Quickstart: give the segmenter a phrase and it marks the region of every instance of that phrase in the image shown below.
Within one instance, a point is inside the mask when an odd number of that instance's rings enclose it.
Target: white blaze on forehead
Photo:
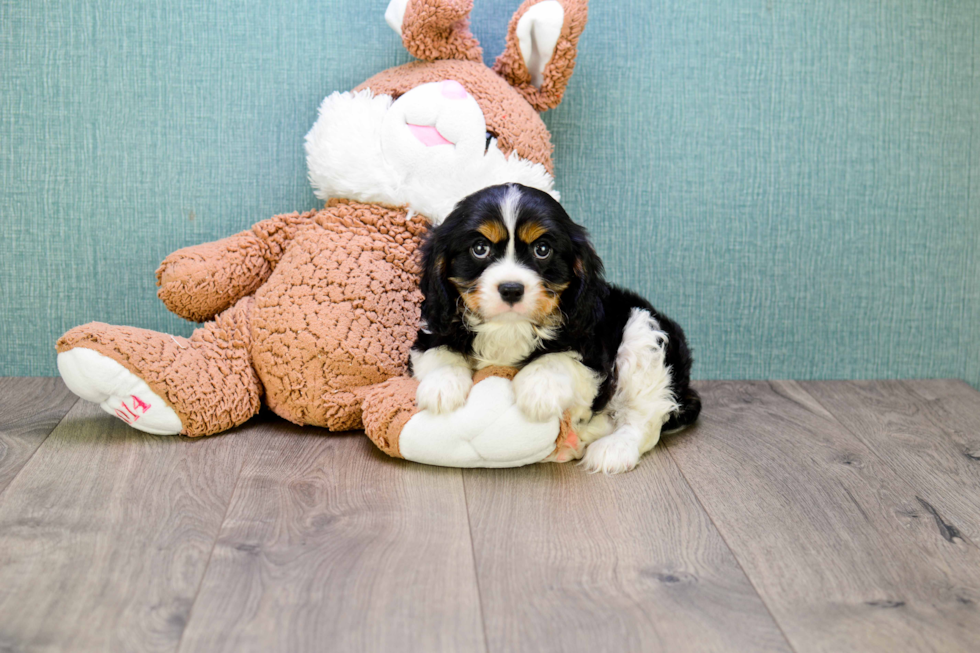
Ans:
[[[508,189],[500,205],[501,212],[504,222],[510,233],[514,232],[518,215],[519,205],[521,197],[521,193],[518,187],[511,185]]]
[[[442,81],[416,87],[395,101],[387,95],[374,96],[370,90],[332,94],[321,103],[318,119],[305,138],[310,181],[318,199],[340,198],[399,207],[405,206],[436,224],[441,223],[458,201],[482,188],[503,183],[518,183],[547,192],[558,200],[553,178],[542,165],[523,159],[514,152],[506,157],[493,141],[486,149],[485,124],[482,111],[472,97],[442,93]],[[427,147],[413,135],[406,121],[423,126],[434,126],[451,144]]]
[[[506,251],[506,259],[513,260],[515,256],[516,225],[521,195],[520,190],[515,186],[510,186],[501,203],[500,207],[504,223],[508,232],[508,243]]]

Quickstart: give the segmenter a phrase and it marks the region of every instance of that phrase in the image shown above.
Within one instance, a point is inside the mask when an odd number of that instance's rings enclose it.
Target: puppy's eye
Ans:
[[[490,244],[486,241],[479,241],[471,247],[471,254],[478,259],[486,259],[490,252]]]
[[[498,137],[488,130],[486,133],[485,149],[485,153],[488,151],[492,141]]]
[[[534,255],[537,259],[544,260],[550,257],[552,250],[550,244],[539,241],[534,243],[532,250]]]

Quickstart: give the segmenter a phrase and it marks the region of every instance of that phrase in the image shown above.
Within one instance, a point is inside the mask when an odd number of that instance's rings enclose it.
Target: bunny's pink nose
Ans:
[[[467,97],[467,92],[463,86],[458,82],[454,80],[447,80],[442,82],[441,87],[441,92],[443,96],[449,99],[463,99]]]

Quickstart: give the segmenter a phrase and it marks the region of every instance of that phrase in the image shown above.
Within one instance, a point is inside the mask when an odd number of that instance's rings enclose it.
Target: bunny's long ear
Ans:
[[[505,51],[495,61],[494,70],[502,76],[526,98],[539,113],[559,105],[574,68],[578,41],[587,21],[587,0],[526,0],[513,16],[509,25]]]
[[[404,46],[414,57],[426,61],[449,59],[482,62],[482,51],[480,45],[469,29],[469,16],[473,4],[472,0],[391,0],[385,13],[385,19],[389,26],[401,35]]]

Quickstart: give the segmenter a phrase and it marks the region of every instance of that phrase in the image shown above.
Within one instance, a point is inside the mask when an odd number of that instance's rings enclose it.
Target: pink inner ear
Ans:
[[[449,99],[465,99],[467,96],[467,92],[463,86],[458,82],[454,80],[447,80],[441,83],[441,92],[443,96]]]
[[[442,136],[434,126],[425,126],[406,123],[408,127],[416,138],[426,146],[429,147],[440,145],[453,145],[453,143]]]

